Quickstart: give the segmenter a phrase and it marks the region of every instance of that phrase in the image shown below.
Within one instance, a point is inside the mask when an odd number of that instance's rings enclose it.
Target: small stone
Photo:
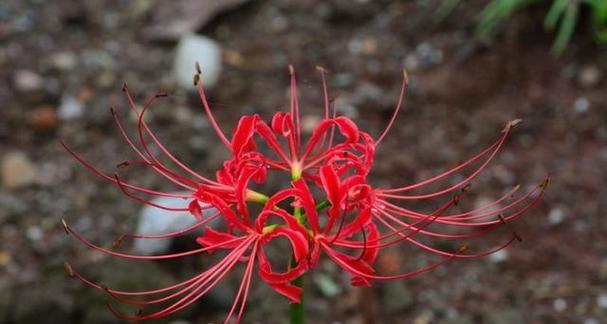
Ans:
[[[239,67],[244,65],[245,61],[245,59],[243,55],[238,52],[234,50],[224,50],[223,53],[223,61],[229,65]]]
[[[597,304],[599,307],[607,309],[607,293],[601,293],[597,298]]]
[[[192,91],[196,89],[193,85],[193,77],[196,72],[195,65],[198,61],[202,72],[200,77],[203,85],[208,88],[212,88],[218,80],[222,68],[221,61],[221,49],[218,43],[207,37],[194,34],[186,34],[180,40],[177,46],[173,67],[174,78],[179,86]]]
[[[589,109],[590,105],[590,101],[585,97],[580,97],[576,99],[574,103],[574,109],[576,113],[584,113]]]
[[[416,52],[419,59],[421,69],[422,68],[428,68],[433,66],[442,62],[444,57],[442,50],[434,47],[429,43],[420,43],[416,48]]]
[[[31,115],[31,122],[35,129],[41,131],[52,129],[57,126],[57,116],[54,107],[47,105],[43,105],[34,109]]]
[[[116,80],[115,76],[112,72],[108,71],[107,71],[100,73],[96,80],[96,84],[101,88],[109,88],[115,85],[116,84]]]
[[[39,90],[43,87],[43,83],[44,81],[42,77],[36,73],[32,71],[28,70],[17,70],[14,75],[14,84],[17,90],[23,92],[30,92],[34,91]]]
[[[563,211],[559,208],[555,208],[551,210],[550,211],[548,215],[548,220],[551,225],[556,225],[560,224],[564,220],[565,216]]]
[[[587,88],[591,88],[597,85],[600,81],[602,76],[600,71],[598,67],[593,65],[587,66],[582,68],[579,72],[577,76],[577,80],[579,84],[583,87]]]
[[[424,311],[423,313],[418,316],[413,320],[413,324],[427,324],[432,322],[434,318],[434,314],[430,311]]]
[[[414,53],[411,53],[407,55],[403,61],[403,64],[408,71],[415,71],[419,69],[420,67],[420,60],[418,56]]]
[[[180,106],[179,106],[175,108],[174,117],[177,122],[186,124],[192,122],[193,115],[190,109],[186,107]]]
[[[314,281],[319,289],[324,295],[328,297],[332,297],[338,295],[341,291],[340,286],[329,276],[325,274],[321,273],[313,277]]]
[[[557,312],[561,312],[567,309],[567,303],[565,299],[559,298],[553,301],[553,307]]]
[[[493,212],[493,216],[484,217],[483,219],[489,221],[498,219],[497,214],[498,208],[499,210],[499,205],[495,205],[488,208],[484,207],[493,203],[495,199],[485,196],[481,196],[475,199],[474,205],[474,209],[479,211],[473,213],[473,216],[479,216],[488,214]],[[466,199],[465,195],[463,199]]]
[[[9,252],[5,251],[0,251],[0,267],[4,267],[10,263],[12,259],[12,255]]]
[[[59,52],[54,54],[50,57],[49,61],[52,67],[58,70],[63,71],[68,71],[72,70],[76,67],[77,63],[77,58],[75,54],[71,52],[66,51],[64,52]]]
[[[350,73],[337,73],[334,78],[335,82],[336,85],[341,88],[348,87],[348,86],[353,85],[352,84],[354,80],[354,76]]]
[[[286,30],[289,26],[289,22],[284,16],[280,15],[277,15],[271,19],[270,24],[272,30],[276,32],[280,32]]]
[[[361,48],[361,52],[366,55],[371,55],[376,54],[378,48],[378,44],[376,39],[371,37],[366,37],[362,39]]]
[[[30,240],[35,242],[41,240],[43,236],[43,232],[41,228],[37,226],[32,226],[28,228],[27,227],[26,234],[27,238]]]
[[[494,263],[501,263],[507,261],[509,256],[508,251],[503,249],[489,255],[489,260]]]
[[[60,120],[67,121],[79,118],[83,115],[84,111],[84,106],[79,100],[72,96],[63,96],[57,114]]]
[[[28,186],[36,182],[38,172],[36,167],[24,153],[18,151],[14,152],[10,152],[3,157],[1,162],[2,186],[8,189],[14,189]]]
[[[305,134],[311,134],[312,132],[318,125],[321,121],[320,117],[316,115],[303,115],[302,118],[301,124],[302,130]]]
[[[357,38],[353,38],[355,39],[350,40],[348,44],[348,48],[351,54],[357,55],[355,54],[360,54],[363,48],[363,45],[361,40]]]

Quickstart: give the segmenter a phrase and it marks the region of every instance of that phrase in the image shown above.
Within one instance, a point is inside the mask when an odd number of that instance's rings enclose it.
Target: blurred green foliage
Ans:
[[[497,25],[506,20],[515,12],[535,4],[544,3],[549,4],[544,20],[544,27],[550,31],[555,31],[556,35],[552,50],[557,55],[562,53],[567,48],[579,19],[581,7],[586,7],[591,15],[592,26],[594,35],[593,36],[597,43],[607,43],[607,0],[492,0],[481,9],[477,16],[476,34],[478,38],[485,41],[490,39],[495,31]],[[441,4],[436,12],[436,18],[438,21],[442,20],[450,14],[453,10],[465,0],[442,0]]]

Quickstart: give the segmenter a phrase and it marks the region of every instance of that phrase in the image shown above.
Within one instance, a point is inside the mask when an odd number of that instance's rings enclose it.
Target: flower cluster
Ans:
[[[547,179],[526,194],[516,195],[518,186],[489,204],[464,212],[452,212],[451,207],[457,205],[461,194],[468,190],[470,183],[494,158],[519,120],[509,122],[494,143],[470,159],[443,173],[418,183],[394,189],[385,189],[371,185],[368,180],[376,149],[395,121],[404,99],[408,82],[405,73],[397,106],[387,126],[377,138],[359,129],[351,119],[339,115],[329,99],[324,68],[319,68],[324,96],[324,116],[307,138],[303,138],[295,75],[290,66],[290,108],[288,112],[277,112],[268,124],[256,114],[241,117],[230,138],[217,124],[207,100],[198,72],[194,78],[203,106],[216,134],[231,153],[213,178],[200,175],[174,156],[159,140],[145,120],[145,114],[161,94],[153,95],[141,109],[136,106],[125,84],[123,89],[133,112],[138,116],[137,134],[134,139],[126,132],[116,114],[111,111],[119,131],[139,159],[122,163],[118,167],[145,166],[182,189],[188,194],[167,193],[142,187],[124,181],[117,175],[108,175],[97,169],[64,145],[72,155],[93,172],[118,186],[127,196],[145,204],[171,211],[189,211],[198,221],[194,226],[176,232],[159,235],[125,235],[120,238],[154,239],[179,236],[205,226],[203,233],[196,238],[200,249],[163,255],[141,256],[104,248],[89,241],[63,222],[66,231],[90,247],[113,256],[139,260],[159,260],[224,250],[225,257],[206,270],[187,280],[164,288],[148,291],[124,291],[108,288],[87,279],[68,265],[70,273],[86,283],[106,292],[117,301],[141,306],[160,305],[160,310],[128,316],[112,310],[123,319],[140,320],[164,317],[184,309],[203,297],[234,268],[243,263],[244,274],[234,302],[225,321],[242,318],[251,281],[254,271],[268,285],[294,303],[300,302],[303,289],[292,282],[315,267],[323,254],[352,276],[352,285],[370,286],[373,280],[386,280],[411,277],[433,269],[452,259],[481,257],[505,248],[519,237],[510,229],[511,237],[498,247],[488,251],[467,253],[465,244],[455,251],[449,251],[428,245],[420,236],[461,241],[488,233],[524,213],[539,201],[548,183]],[[375,263],[380,249],[402,242],[407,242],[441,257],[437,262],[411,272],[394,274],[377,274]],[[280,238],[287,239],[293,260],[285,270],[276,270],[277,266],[271,262],[266,249]],[[282,173],[291,180],[282,189],[269,195],[257,189],[267,181],[269,173]],[[402,202],[435,199],[445,199],[439,207],[428,214],[404,207]],[[150,200],[150,195],[188,199],[188,208],[172,208],[159,205]],[[453,179],[452,175],[459,175],[459,180],[432,192],[413,194],[447,179]],[[441,227],[451,227],[471,229],[459,234]],[[224,220],[220,226],[209,227],[210,222],[219,219]],[[167,163],[153,153],[152,146],[158,149]],[[461,174],[468,169],[473,169],[466,175]]]

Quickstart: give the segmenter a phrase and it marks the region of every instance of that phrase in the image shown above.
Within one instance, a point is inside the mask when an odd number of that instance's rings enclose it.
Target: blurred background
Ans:
[[[136,124],[121,90],[125,80],[138,103],[161,88],[171,95],[155,105],[149,120],[163,142],[192,168],[211,175],[228,154],[213,133],[190,84],[194,69],[190,59],[198,54],[216,116],[226,131],[233,128],[241,114],[258,113],[266,118],[288,104],[288,63],[296,67],[305,121],[313,126],[322,110],[322,96],[316,65],[326,67],[333,97],[339,97],[339,112],[356,119],[360,128],[377,135],[388,120],[398,98],[402,67],[409,71],[411,83],[405,108],[377,154],[372,181],[381,186],[403,185],[429,177],[491,145],[508,119],[525,119],[496,160],[475,183],[467,199],[469,206],[481,205],[517,184],[530,189],[550,173],[554,178],[541,205],[511,224],[524,240],[506,250],[483,259],[456,261],[417,278],[373,285],[371,289],[350,288],[347,276],[328,261],[307,277],[306,313],[310,323],[602,323],[607,321],[607,82],[605,1],[459,1],[291,0],[67,1],[1,1],[0,8],[0,323],[117,323],[106,307],[107,296],[67,276],[63,264],[67,259],[86,276],[116,288],[151,289],[187,278],[206,265],[202,257],[170,262],[124,262],[87,249],[59,226],[62,217],[93,242],[108,247],[120,234],[136,231],[142,207],[80,166],[59,144],[61,138],[99,168],[112,174],[117,163],[134,157],[114,126],[108,107],[115,106],[125,125],[133,132]],[[242,275],[237,270],[207,299],[161,323],[202,323],[222,321]],[[281,323],[286,321],[287,302],[255,279],[244,322]],[[423,263],[427,255],[407,246],[381,255],[378,264],[382,271]],[[138,183],[158,189],[176,190],[151,172],[134,169],[127,174]],[[508,234],[501,233],[478,242],[480,248],[498,245]],[[191,238],[174,242],[168,249],[181,250],[193,247]]]

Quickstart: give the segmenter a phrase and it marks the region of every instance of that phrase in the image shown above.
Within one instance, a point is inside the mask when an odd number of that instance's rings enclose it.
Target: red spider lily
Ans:
[[[245,270],[238,292],[225,322],[242,319],[255,266],[262,280],[293,303],[301,303],[302,288],[292,282],[314,267],[323,253],[351,275],[353,285],[371,285],[373,280],[388,280],[411,277],[431,270],[455,258],[474,258],[484,256],[505,248],[520,237],[509,226],[510,221],[525,213],[541,199],[548,183],[548,179],[526,194],[516,196],[518,186],[489,204],[464,212],[451,212],[452,207],[458,205],[461,194],[468,191],[472,180],[489,165],[520,120],[509,122],[496,142],[468,160],[441,174],[415,184],[393,189],[374,187],[368,181],[376,149],[394,123],[404,100],[408,79],[405,72],[397,106],[387,126],[377,138],[359,129],[353,121],[337,114],[337,109],[330,104],[324,69],[319,68],[324,96],[324,117],[306,141],[302,137],[300,112],[294,69],[290,67],[290,112],[276,112],[269,125],[257,115],[242,116],[230,139],[218,125],[213,115],[198,74],[194,78],[203,106],[216,134],[231,153],[230,157],[217,172],[214,179],[198,174],[174,156],[160,141],[145,120],[145,115],[156,99],[165,95],[156,93],[139,111],[125,85],[124,90],[131,109],[138,117],[136,142],[128,135],[112,109],[112,115],[121,135],[140,160],[122,162],[118,167],[141,166],[150,168],[167,180],[190,193],[176,194],[153,190],[122,181],[117,173],[113,176],[101,172],[64,145],[73,156],[94,173],[115,184],[129,197],[145,204],[171,211],[189,210],[199,221],[189,228],[161,235],[125,235],[117,239],[118,244],[125,238],[154,239],[179,236],[205,226],[204,234],[195,239],[201,248],[183,252],[152,256],[139,256],[104,248],[89,241],[63,222],[66,231],[91,248],[116,257],[139,260],[160,260],[225,250],[225,257],[205,271],[180,283],[154,290],[129,292],[107,288],[84,277],[68,265],[69,272],[87,284],[104,291],[117,301],[142,307],[152,305],[162,307],[159,311],[126,316],[111,308],[121,319],[138,320],[164,317],[179,311],[202,298],[239,263],[244,263]],[[405,241],[442,257],[439,261],[416,270],[397,274],[378,274],[373,265],[381,249]],[[506,225],[512,236],[497,248],[473,253],[465,253],[467,245],[463,243],[453,252],[428,245],[420,237],[461,241],[477,237],[495,230]],[[264,248],[280,237],[287,238],[292,255],[291,265],[284,271],[276,271]],[[267,172],[287,172],[292,180],[288,186],[275,193],[267,195],[251,189],[252,183],[261,184],[267,182]],[[181,209],[161,206],[140,195],[162,196],[189,199],[189,207]],[[404,207],[402,202],[428,200],[442,197],[445,201],[434,211],[425,213]],[[462,180],[438,190],[419,194],[415,192],[450,179],[459,174]],[[219,218],[226,223],[225,229],[208,227],[209,222]],[[166,164],[153,154],[150,145],[154,146],[172,163]],[[261,211],[252,216],[249,207],[250,202],[262,205]],[[460,235],[444,227],[469,229]],[[207,217],[202,212],[206,209],[216,210]],[[269,149],[260,149],[261,142]],[[471,167],[473,172],[462,176]]]

